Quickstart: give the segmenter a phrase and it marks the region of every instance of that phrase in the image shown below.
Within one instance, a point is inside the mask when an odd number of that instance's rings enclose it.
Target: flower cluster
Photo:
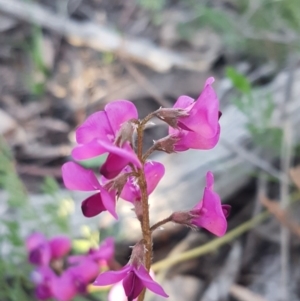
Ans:
[[[143,119],[139,121],[137,109],[132,102],[125,100],[117,100],[106,105],[103,111],[97,112],[88,117],[84,123],[76,129],[76,145],[72,152],[72,156],[75,161],[89,159],[107,153],[107,159],[99,170],[101,175],[97,177],[93,170],[84,168],[77,162],[66,162],[62,168],[62,174],[65,186],[69,189],[94,192],[84,200],[81,206],[84,216],[93,217],[105,211],[109,212],[117,220],[116,203],[119,197],[133,204],[136,215],[141,224],[143,238],[134,246],[131,258],[128,264],[118,271],[109,271],[99,275],[93,285],[106,285],[117,283],[122,280],[123,287],[128,300],[133,300],[144,293],[146,288],[162,296],[167,296],[161,286],[153,280],[149,273],[152,255],[152,244],[151,235],[161,222],[150,227],[148,198],[164,175],[164,167],[160,162],[149,161],[149,157],[155,150],[170,153],[185,151],[189,149],[207,150],[212,148],[217,144],[220,134],[219,113],[219,102],[216,94],[212,87],[213,77],[206,80],[203,90],[199,97],[195,100],[187,96],[180,96],[172,108],[161,108],[151,113]],[[208,172],[206,176],[206,185],[202,199],[192,208],[183,212],[175,212],[165,220],[195,228],[204,228],[218,236],[224,235],[227,228],[226,218],[230,210],[230,206],[221,204],[221,200],[217,193],[213,191],[214,179],[212,172]],[[169,132],[167,136],[155,141],[150,149],[143,153],[143,132],[146,125],[153,117],[157,117],[169,126]],[[47,261],[48,255],[39,260]]]
[[[28,260],[35,268],[31,275],[31,279],[35,286],[35,294],[38,299],[45,300],[53,298],[60,301],[67,301],[72,300],[77,294],[85,294],[90,283],[95,280],[101,268],[108,266],[109,262],[112,258],[114,254],[114,243],[112,238],[108,238],[102,243],[98,249],[90,249],[87,254],[79,255],[67,256],[71,249],[71,242],[68,237],[61,235],[48,240],[43,234],[37,232],[30,235],[26,241],[26,246],[28,253]]]

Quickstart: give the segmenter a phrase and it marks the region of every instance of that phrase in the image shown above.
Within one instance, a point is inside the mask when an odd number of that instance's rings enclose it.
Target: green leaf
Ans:
[[[47,176],[47,177],[44,178],[44,181],[41,187],[42,192],[46,193],[44,194],[48,194],[52,195],[59,191],[59,185],[56,180],[52,177]]]
[[[107,154],[106,154],[90,159],[78,161],[77,163],[86,168],[96,168],[102,165],[105,161],[107,157]]]
[[[243,75],[238,72],[237,71],[237,70],[231,67],[227,67],[229,68],[226,68],[226,75],[231,81],[236,89],[245,94],[250,94],[251,90],[251,85],[247,78]]]

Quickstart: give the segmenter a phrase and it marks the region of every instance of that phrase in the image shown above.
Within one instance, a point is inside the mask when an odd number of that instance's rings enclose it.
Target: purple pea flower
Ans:
[[[174,105],[173,108],[184,110],[189,114],[186,116],[178,117],[177,122],[178,128],[174,128],[170,127],[169,130],[170,138],[175,139],[174,144],[174,151],[184,151],[190,149],[204,149],[204,150],[213,148],[218,142],[220,134],[220,126],[218,121],[220,116],[219,113],[219,102],[216,94],[211,86],[215,79],[211,77],[207,79],[205,84],[204,89],[196,101],[188,96],[180,96]]]
[[[107,265],[108,262],[113,258],[114,252],[114,240],[112,237],[108,237],[100,244],[99,248],[92,248],[89,250],[87,254],[70,256],[68,258],[68,263],[71,264],[77,264],[83,261],[88,258],[88,259],[93,261],[97,263],[100,267],[103,265]]]
[[[119,282],[123,279],[123,285],[125,293],[129,301],[136,299],[145,287],[155,293],[164,297],[168,297],[168,296],[160,285],[152,279],[148,272],[144,266],[143,261],[145,250],[144,244],[139,243],[134,246],[132,253],[131,258],[128,264],[124,266],[121,270],[117,271],[111,271],[105,272],[99,275],[95,280],[94,285],[99,286],[104,286],[114,284]]]
[[[100,183],[93,172],[93,171],[84,168],[77,164],[73,162],[66,162],[62,167],[62,175],[64,183],[67,188],[71,190],[90,191],[96,191],[97,193],[89,197],[82,202],[81,208],[84,216],[88,217],[92,217],[97,215],[102,212],[107,210],[113,216],[117,219],[117,215],[115,210],[116,196],[116,191],[113,190],[109,191],[102,185]]]
[[[105,162],[101,168],[101,172],[106,178],[111,179],[115,177],[120,173],[122,169],[130,163],[140,168],[142,167],[141,163],[131,146],[132,142],[132,135],[135,128],[134,120],[137,120],[138,114],[134,104],[126,100],[120,100],[109,103],[105,106],[104,111],[97,112],[88,117],[86,121],[76,130],[76,140],[80,145],[74,148],[72,152],[72,155],[75,160],[81,160],[91,158],[108,152],[109,154]]]
[[[154,190],[163,176],[165,172],[165,168],[164,167],[161,163],[153,161],[149,161],[144,165],[144,169],[147,185],[147,194],[150,195]],[[136,201],[140,201],[141,199],[141,194],[139,186],[137,184],[137,180],[134,176],[130,176],[132,177],[129,177],[123,189],[121,194],[121,198],[132,203]],[[129,168],[127,167],[127,168],[129,172]]]
[[[78,294],[87,294],[87,286],[95,279],[99,272],[99,267],[97,263],[92,260],[86,258],[81,261],[78,265],[69,267],[68,269],[63,272],[61,276],[53,279],[52,284],[52,291],[55,298],[60,301],[67,301],[71,300]]]
[[[38,232],[37,232],[30,235],[26,240],[26,247],[29,253],[28,259],[31,264],[42,266],[46,266],[49,265],[50,261],[54,259],[57,259],[66,255],[70,251],[71,247],[71,242],[69,238],[65,236],[61,235],[54,237],[48,241],[44,235]]]
[[[207,172],[206,177],[206,186],[204,190],[203,198],[192,210],[185,212],[176,212],[172,214],[172,221],[176,223],[183,224],[189,226],[193,228],[197,227],[204,228],[210,232],[217,236],[223,236],[227,229],[227,222],[226,218],[229,215],[231,206],[229,205],[222,205],[219,195],[213,191],[214,178],[212,172]]]
[[[219,195],[213,191],[214,179],[212,172],[207,172],[206,177],[206,186],[204,190],[203,200],[198,203],[190,212],[195,216],[192,220],[191,223],[196,226],[205,228],[212,233],[218,236],[222,236],[226,233],[227,227],[227,222],[226,218],[229,215],[231,206],[227,205],[222,205]]]
[[[57,277],[50,267],[44,266],[40,266],[35,269],[31,274],[31,280],[35,285],[35,293],[36,297],[40,300],[45,300],[49,299],[53,297],[53,284]]]

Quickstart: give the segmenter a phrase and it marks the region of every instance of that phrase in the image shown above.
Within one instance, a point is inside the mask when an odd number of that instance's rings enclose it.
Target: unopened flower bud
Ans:
[[[136,125],[135,120],[130,120],[125,122],[124,122],[118,132],[115,139],[115,144],[118,146],[122,147],[127,140],[132,146],[133,144],[133,135],[136,128]]]
[[[136,200],[134,203],[134,209],[133,209],[139,221],[142,223],[143,215],[143,211],[142,204],[140,200]]]
[[[169,125],[174,128],[178,128],[178,118],[182,117],[186,117],[189,115],[187,111],[183,109],[177,108],[160,108],[155,115],[161,120],[165,122]]]
[[[155,142],[155,150],[162,151],[168,153],[168,154],[175,153],[175,146],[177,142],[178,142],[180,138],[173,135],[169,135],[165,137],[156,141]]]
[[[182,212],[174,212],[171,216],[171,221],[173,221],[175,223],[187,226],[191,228],[195,228],[196,227],[192,224],[192,220],[196,217],[195,216],[192,211],[184,211]]]
[[[144,265],[144,261],[146,250],[145,245],[143,239],[141,242],[140,240],[137,244],[133,246],[132,253],[130,259],[130,263],[137,266]]]
[[[121,174],[112,180],[106,183],[105,186],[109,191],[114,190],[118,191],[117,192],[117,196],[119,197],[126,183],[128,178],[130,175],[130,173],[123,173],[125,174]]]

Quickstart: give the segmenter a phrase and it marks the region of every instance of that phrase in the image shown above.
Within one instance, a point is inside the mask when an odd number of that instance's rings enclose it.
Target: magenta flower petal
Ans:
[[[184,95],[183,95],[179,97],[173,107],[173,108],[177,108],[186,109],[190,107],[194,102],[194,99],[188,96]]]
[[[121,281],[114,285],[113,285],[109,292],[108,297],[108,301],[114,301],[118,300],[119,301],[128,301],[128,299],[126,295],[125,294],[124,288],[122,284],[123,284],[123,281]],[[137,299],[137,298],[133,300],[136,301]]]
[[[76,139],[77,143],[81,144],[85,144],[90,142],[95,139],[106,140],[113,140],[114,134],[109,122],[107,115],[104,111],[99,111],[89,116],[82,125],[77,128],[76,133]]]
[[[76,163],[72,162],[66,162],[62,167],[62,175],[65,186],[69,189],[74,190],[89,191],[98,190],[100,186],[100,185],[93,171],[86,169],[82,167]]]
[[[204,89],[199,97],[189,112],[189,117],[184,117],[178,119],[185,127],[207,138],[215,136],[218,130],[219,110],[219,102],[216,94],[211,85],[215,79],[210,78],[206,81]]]
[[[148,272],[142,264],[139,268],[134,268],[134,270],[136,274],[140,279],[143,282],[144,286],[156,294],[160,295],[164,297],[168,297],[168,296],[160,285],[152,279]]]
[[[61,235],[53,238],[49,241],[51,252],[51,257],[54,259],[56,259],[64,256],[70,252],[71,248],[71,241],[67,236]]]
[[[28,252],[29,250],[28,261],[32,264],[42,266],[46,266],[50,263],[51,257],[51,250],[48,242],[46,238],[40,233],[34,233],[28,237],[26,241],[26,245]]]
[[[57,277],[50,267],[46,266],[42,267],[40,267],[35,270],[31,273],[31,280],[35,285],[35,293],[36,297],[40,300],[45,300],[49,299],[53,297],[53,284]]]
[[[176,135],[177,134],[180,139],[178,141],[175,145],[175,151],[184,151],[190,149],[197,149],[206,150],[211,149],[216,146],[219,140],[220,134],[220,127],[218,124],[218,129],[215,136],[209,138],[205,137],[200,134],[194,132],[182,130],[183,131],[174,130],[170,130],[171,133]]]
[[[127,201],[132,203],[137,200],[140,200],[141,198],[140,189],[137,183],[137,179],[135,177],[131,176],[132,177],[129,177],[125,185],[124,186],[120,196],[121,196],[121,198]]]
[[[85,217],[93,217],[101,213],[102,212],[107,210],[103,204],[100,192],[89,197],[82,202],[81,206],[82,212]]]
[[[164,165],[158,162],[152,161],[146,163],[144,168],[147,185],[147,191],[149,196],[154,190],[163,176],[165,172],[165,170]]]
[[[194,220],[191,222],[199,227],[203,227],[212,233],[218,236],[223,236],[227,229],[227,222],[222,209],[219,196],[216,193],[205,188],[203,199],[203,203],[201,211],[199,218],[192,219]]]
[[[139,295],[142,291],[144,287],[145,287],[143,283],[137,276],[134,271],[132,271],[128,273],[128,275],[124,278],[123,283],[124,290],[128,300],[131,301],[138,297]]]
[[[94,139],[88,143],[80,145],[76,147],[72,150],[72,157],[76,160],[83,160],[92,158],[103,154],[107,152],[107,148],[105,146],[106,144],[103,146],[102,142],[106,143],[103,141],[98,139]],[[111,144],[111,143],[106,141],[106,142],[107,143]]]
[[[109,260],[113,257],[115,249],[114,246],[114,240],[112,237],[108,237],[102,242],[98,249],[94,250],[92,250],[91,254],[91,258],[94,260],[98,261],[99,260]]]
[[[42,234],[42,233],[37,232],[33,233],[25,239],[27,240],[25,241],[27,250],[30,251],[36,248],[40,245],[46,243],[47,241],[46,237]]]
[[[150,195],[154,190],[163,176],[165,171],[163,164],[154,161],[150,161],[146,163],[144,167],[145,175],[147,183],[147,187],[148,195]],[[132,202],[137,201],[141,199],[141,195],[139,186],[137,185],[137,181],[135,177],[129,177],[129,178],[123,189],[121,193],[121,198],[122,198],[127,201]]]
[[[224,205],[222,205],[222,210],[224,214],[225,217],[227,218],[230,214],[231,210],[231,206],[226,204]]]
[[[96,278],[99,273],[99,267],[97,263],[87,257],[85,257],[85,259],[81,261],[79,265],[69,268],[70,272],[74,275],[75,279],[80,279],[83,283],[88,284]]]
[[[199,210],[199,217],[193,219],[192,222],[196,226],[205,228],[212,233],[218,236],[223,236],[227,229],[227,221],[223,211],[220,198],[218,194],[213,191],[213,176],[211,172],[208,172],[206,177],[207,181],[207,186],[204,191],[203,201],[201,202],[194,207],[195,212]]]
[[[206,175],[206,187],[211,190],[213,190],[214,182],[214,177],[212,172],[208,171]]]
[[[61,276],[56,278],[53,282],[52,288],[53,290],[53,295],[55,296],[56,300],[63,301],[69,301],[73,299],[77,294],[77,288],[73,276],[69,271],[70,270],[65,270]]]
[[[138,118],[138,114],[137,110],[135,106],[132,102],[125,100],[117,100],[106,105],[105,107],[105,111],[106,113],[111,126],[111,127],[116,135],[117,132],[123,123],[132,119],[136,119]]]
[[[116,194],[113,190],[109,192],[105,189],[101,187],[100,188],[100,194],[102,201],[102,203],[105,208],[113,217],[117,219],[118,217],[116,213],[116,209],[115,208],[116,204],[115,202],[116,198]]]
[[[137,156],[130,146],[127,144],[122,148],[118,147],[114,145],[106,145],[109,154],[107,158],[105,163],[101,167],[100,171],[104,176],[105,178],[110,179],[111,179],[117,176],[124,168],[126,166],[130,163],[131,163],[140,168],[142,167],[142,165]]]
[[[95,286],[104,286],[113,284],[118,282],[125,278],[126,276],[133,268],[130,264],[126,265],[121,269],[117,271],[111,271],[105,272],[99,275],[96,279],[94,283]]]

